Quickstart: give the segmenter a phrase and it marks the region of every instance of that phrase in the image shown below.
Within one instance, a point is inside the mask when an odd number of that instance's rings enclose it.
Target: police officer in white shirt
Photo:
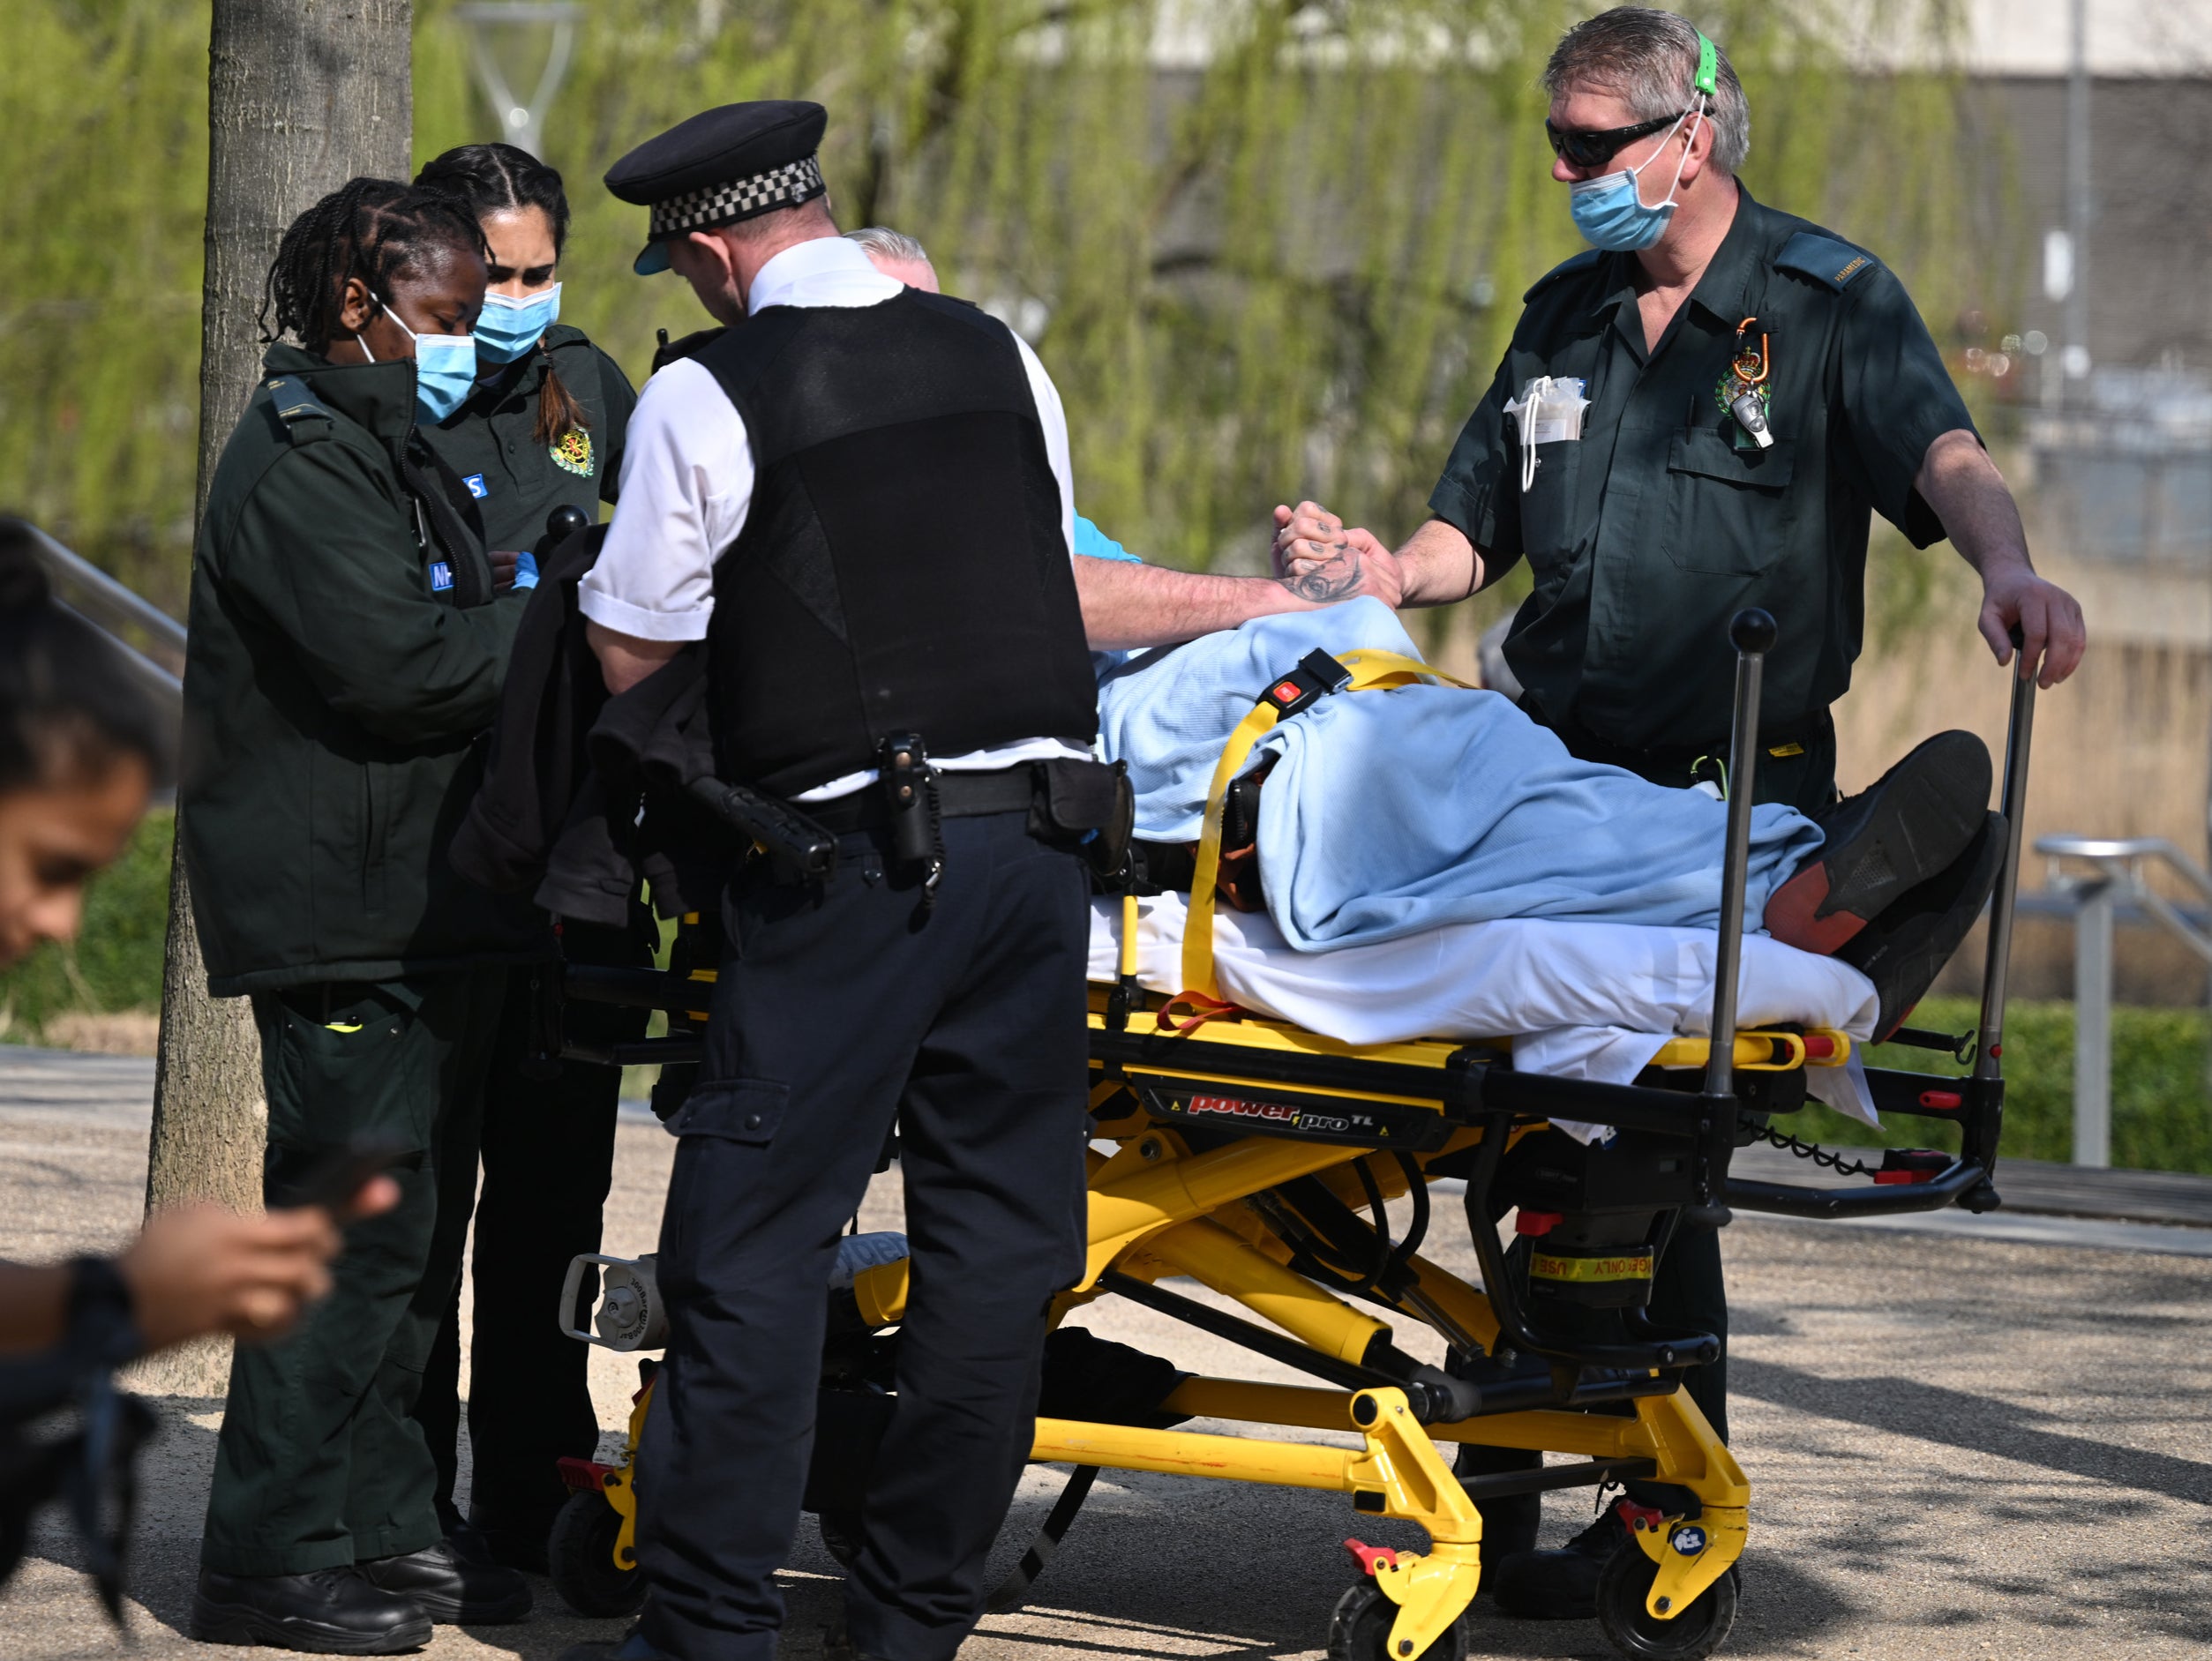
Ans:
[[[837,839],[828,880],[787,881],[763,858],[734,872],[723,909],[724,950],[697,1087],[670,1122],[679,1141],[658,1253],[672,1333],[641,1448],[639,1553],[649,1598],[622,1657],[773,1661],[784,1609],[774,1582],[800,1511],[835,1245],[896,1118],[911,1255],[911,1293],[896,1342],[896,1406],[874,1468],[838,1647],[890,1661],[949,1661],[979,1613],[985,1560],[1030,1448],[1049,1303],[1081,1274],[1084,1233],[1086,873],[1072,847],[1121,807],[1116,775],[1091,759],[1096,704],[1068,547],[1072,513],[1065,421],[1053,385],[1024,342],[978,309],[888,280],[836,231],[815,153],[827,119],[818,105],[776,101],[710,110],[634,151],[606,176],[614,194],[652,210],[641,273],[673,267],[726,329],[651,379],[632,419],[618,513],[579,597],[610,688],[623,691],[693,641],[704,641],[720,777],[798,804]]]

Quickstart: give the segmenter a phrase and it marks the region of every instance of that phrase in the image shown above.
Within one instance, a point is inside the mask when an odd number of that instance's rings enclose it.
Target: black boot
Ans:
[[[239,1645],[262,1644],[311,1653],[349,1655],[390,1655],[417,1650],[431,1640],[432,1624],[429,1613],[414,1598],[375,1586],[354,1567],[343,1566],[293,1575],[238,1577],[202,1568],[193,1602],[190,1636],[201,1642]]]
[[[1621,1508],[1629,1503],[1623,1495],[1607,1507],[1588,1527],[1561,1548],[1522,1551],[1500,1561],[1494,1576],[1485,1576],[1501,1612],[1521,1619],[1541,1620],[1592,1619],[1596,1614],[1596,1592],[1601,1572],[1616,1550],[1631,1546],[1632,1529]]]
[[[464,1557],[451,1540],[445,1540],[414,1553],[370,1560],[359,1565],[361,1573],[374,1586],[410,1598],[439,1624],[502,1624],[522,1620],[530,1612],[533,1600],[530,1590],[517,1572],[494,1564],[476,1563]]]

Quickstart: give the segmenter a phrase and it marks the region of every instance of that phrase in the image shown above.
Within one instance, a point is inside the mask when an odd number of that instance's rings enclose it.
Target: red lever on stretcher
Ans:
[[[1390,1548],[1368,1545],[1357,1538],[1347,1538],[1344,1543],[1346,1548],[1354,1558],[1365,1575],[1372,1576],[1376,1574],[1378,1565],[1396,1567],[1398,1554]]]

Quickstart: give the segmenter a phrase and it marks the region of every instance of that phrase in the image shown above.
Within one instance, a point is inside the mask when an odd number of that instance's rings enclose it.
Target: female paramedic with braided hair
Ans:
[[[392,1654],[428,1642],[432,1622],[519,1620],[531,1601],[519,1575],[456,1558],[435,1510],[436,1463],[410,1414],[425,1362],[459,1273],[474,1181],[483,1091],[512,964],[530,955],[536,927],[451,871],[445,850],[479,772],[477,737],[490,725],[523,598],[497,579],[469,492],[421,438],[469,395],[488,259],[475,214],[446,193],[357,178],[309,209],[287,232],[267,280],[266,372],[216,467],[195,550],[179,800],[182,844],[212,993],[249,996],[260,1039],[267,1120],[265,1189],[279,1195],[365,1139],[391,1152],[399,1203],[349,1231],[329,1296],[282,1342],[235,1356],[211,1493],[191,1630],[199,1640],[345,1654]]]
[[[440,1326],[416,1411],[439,1470],[439,1506],[448,1534],[465,1553],[542,1574],[552,1519],[568,1493],[556,1470],[560,1456],[592,1457],[600,1430],[586,1379],[589,1350],[562,1336],[551,1319],[571,1258],[599,1250],[603,1208],[611,1183],[620,1072],[574,1061],[533,1064],[532,969],[514,969],[486,1092],[472,1267],[475,1295],[469,1419],[472,1459],[469,1523],[453,1506],[459,1410],[459,1288]],[[425,166],[416,181],[467,201],[490,249],[490,284],[476,330],[479,373],[469,398],[422,436],[461,478],[484,520],[490,548],[527,550],[545,536],[550,513],[565,505],[596,520],[600,502],[614,502],[634,392],[623,371],[580,330],[559,322],[559,266],[570,216],[560,174],[519,148],[493,142],[451,149]],[[627,927],[563,918],[560,946],[569,961],[648,968],[655,935],[649,914],[634,900]],[[599,1045],[643,1037],[646,1011],[581,1004],[567,1016],[574,1036]]]

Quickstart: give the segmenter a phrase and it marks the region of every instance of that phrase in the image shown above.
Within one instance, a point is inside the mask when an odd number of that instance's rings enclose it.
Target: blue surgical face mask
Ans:
[[[479,357],[491,363],[511,363],[530,350],[559,318],[561,285],[557,282],[544,292],[520,298],[488,291],[475,329]]]
[[[476,344],[475,335],[419,334],[408,326],[387,301],[376,296],[394,322],[415,343],[417,405],[423,417],[433,425],[442,422],[461,407],[473,388],[476,375]],[[371,362],[375,361],[364,338],[355,336]]]
[[[1570,209],[1578,228],[1593,245],[1604,251],[1630,251],[1649,248],[1661,236],[1675,213],[1681,175],[1696,133],[1694,126],[1664,200],[1653,206],[1642,204],[1638,175],[1668,150],[1684,119],[1704,120],[1702,111],[1683,113],[1644,164],[1573,183],[1571,189]]]

